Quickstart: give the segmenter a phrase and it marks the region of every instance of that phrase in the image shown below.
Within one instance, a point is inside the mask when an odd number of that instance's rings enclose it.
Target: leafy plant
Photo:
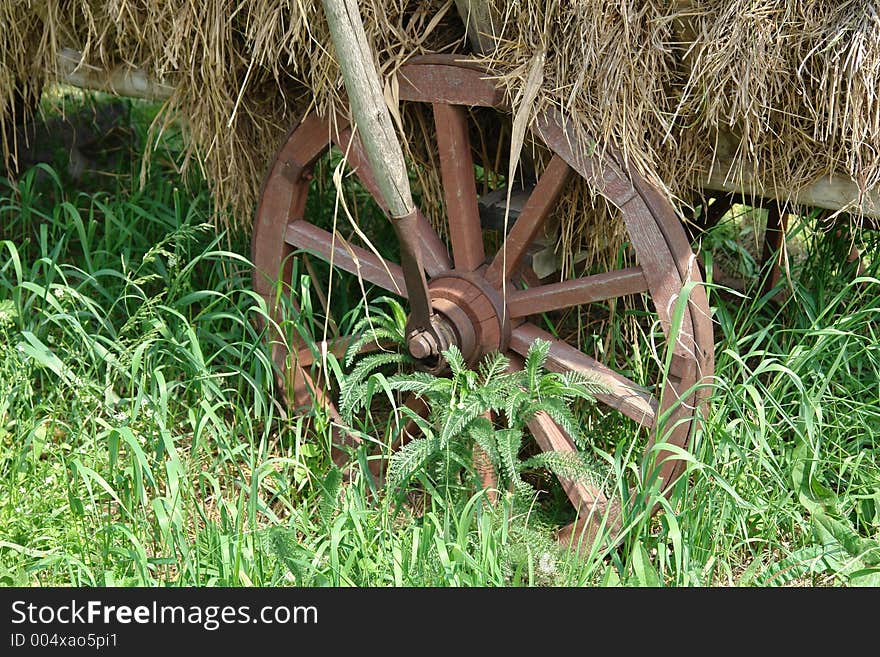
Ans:
[[[399,409],[405,419],[413,423],[421,433],[391,455],[385,482],[386,489],[400,502],[417,480],[429,492],[454,506],[462,504],[486,484],[485,475],[503,494],[504,519],[509,539],[505,548],[509,575],[524,569],[531,570],[538,583],[550,583],[557,574],[556,564],[563,559],[558,545],[549,533],[555,522],[545,522],[541,507],[535,503],[540,493],[536,477],[527,475],[541,471],[601,488],[608,478],[589,455],[588,442],[571,407],[577,400],[593,404],[595,394],[606,391],[605,387],[590,377],[575,372],[557,373],[543,369],[551,344],[540,339],[531,345],[522,368],[512,368],[509,358],[497,352],[486,356],[476,369],[469,368],[460,350],[455,345],[442,352],[449,374],[438,376],[423,370],[387,376],[376,369],[398,360],[398,354],[375,354],[362,358],[343,382],[341,410],[347,423],[353,423],[355,414],[367,408],[376,389],[412,395],[422,400],[429,410],[424,417],[403,404]],[[527,425],[540,413],[545,413],[571,436],[580,452],[530,452],[526,445]],[[387,339],[396,333],[385,321],[375,326]],[[492,490],[486,497],[494,500],[498,493]],[[364,343],[362,338],[353,347]]]
[[[433,486],[448,484],[462,474],[475,480],[474,449],[489,461],[499,488],[510,492],[515,507],[527,508],[533,505],[537,489],[522,476],[532,470],[543,468],[562,478],[587,481],[601,487],[602,477],[586,455],[587,441],[570,406],[577,400],[595,402],[594,395],[605,391],[604,386],[588,376],[574,372],[558,373],[546,371],[543,367],[550,349],[550,342],[538,340],[530,347],[522,369],[512,369],[509,359],[501,353],[488,354],[475,370],[469,368],[458,347],[452,346],[442,353],[450,375],[440,376],[420,371],[385,377],[375,369],[390,362],[400,362],[394,353],[363,357],[343,384],[341,411],[348,422],[369,403],[376,378],[381,378],[387,390],[414,395],[425,402],[429,410],[426,418],[403,405],[400,412],[418,427],[422,435],[410,441],[391,456],[386,482],[389,491],[402,492],[413,479],[429,476]],[[521,458],[528,424],[539,413],[545,413],[569,434],[582,451],[578,453],[549,452]],[[385,336],[391,336],[388,327],[383,324],[379,327]]]

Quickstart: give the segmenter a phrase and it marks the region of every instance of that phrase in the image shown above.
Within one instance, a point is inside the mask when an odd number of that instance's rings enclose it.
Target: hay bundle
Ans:
[[[685,200],[725,163],[724,176],[735,183],[749,174],[763,186],[794,190],[822,176],[843,175],[865,192],[880,185],[880,0],[622,0],[612,3],[601,0],[523,0],[517,3],[489,0],[497,22],[497,41],[481,59],[506,87],[513,102],[520,98],[538,53],[543,59],[535,110],[550,103],[562,108],[584,133],[616,147],[648,177]],[[109,68],[119,64],[137,65],[176,88],[162,111],[162,122],[186,116],[192,161],[203,167],[222,204],[231,203],[241,221],[248,221],[264,170],[286,131],[307,108],[340,109],[342,89],[320,3],[315,0],[187,0],[18,0],[0,5],[0,122],[14,121],[25,100],[54,77],[58,51],[68,46],[82,52],[85,65]],[[468,52],[465,28],[451,0],[365,0],[360,3],[368,35],[386,77],[411,55],[433,52]],[[568,241],[576,238],[577,226],[565,226]],[[15,145],[4,141],[4,156],[14,152]]]
[[[174,87],[153,128],[160,131],[169,121],[184,117],[190,151],[185,162],[201,166],[215,190],[220,205],[231,205],[240,221],[249,221],[263,174],[286,132],[312,106],[323,112],[343,105],[341,83],[319,1],[249,0],[15,0],[0,7],[0,133],[15,133],[6,127],[20,118],[21,90],[38,89],[59,76],[55,65],[63,48],[82,52],[82,67],[109,71],[121,65],[143,68],[154,78]],[[407,55],[444,50],[457,41],[443,18],[449,16],[463,39],[463,30],[450,2],[384,2],[377,0],[362,5],[369,36],[386,67],[400,62]],[[3,158],[14,157],[16,145],[4,140]]]
[[[551,2],[495,3],[503,26],[498,48],[485,58],[514,95],[523,84],[530,55],[539,50],[547,50],[543,99],[561,106],[589,134],[599,136],[604,143],[614,144],[654,182],[687,199],[691,189],[700,188],[723,160],[725,177],[735,186],[749,177],[757,188],[782,188],[793,192],[823,176],[841,175],[855,182],[863,193],[880,185],[880,3],[873,0],[685,0],[674,1],[632,0],[610,3],[595,0],[573,3]]]
[[[690,124],[688,139],[707,142],[720,133],[736,154],[735,162],[741,167],[754,169],[768,185],[796,189],[828,174],[840,174],[855,181],[862,193],[880,184],[880,23],[880,3],[869,0],[822,0],[729,2],[715,1],[694,3],[696,33],[687,59],[691,73],[678,102],[681,119]],[[697,158],[703,162],[711,161],[712,150],[704,148]],[[737,168],[728,173],[736,179]]]

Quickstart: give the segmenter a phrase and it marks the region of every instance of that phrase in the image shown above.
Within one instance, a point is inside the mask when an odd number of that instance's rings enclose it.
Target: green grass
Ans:
[[[612,489],[645,492],[625,511],[622,544],[584,557],[551,551],[539,538],[512,533],[508,504],[490,507],[481,492],[422,497],[425,508],[374,492],[355,464],[348,486],[329,462],[327,418],[291,416],[281,402],[258,319],[267,315],[262,300],[250,291],[249,235],[217,232],[210,226],[210,194],[201,180],[184,185],[173,170],[174,136],[168,156],[154,163],[143,189],[137,185],[139,156],[130,158],[131,169],[82,194],[44,166],[0,184],[0,583],[26,585],[652,585],[880,584],[880,286],[876,256],[860,280],[843,263],[848,245],[828,234],[805,240],[807,256],[793,273],[794,289],[782,304],[753,290],[743,297],[710,287],[717,328],[717,375],[709,414],[688,458],[688,471],[658,515],[646,511],[658,500],[642,477],[643,467],[629,423],[591,409],[583,418],[596,458],[604,462]],[[629,372],[656,370],[647,341],[634,346],[613,326],[612,352],[627,355]],[[388,441],[394,432],[379,408],[355,427],[376,441]],[[287,318],[291,331],[304,322],[323,323],[318,312]],[[359,297],[347,303],[350,325],[364,316]]]

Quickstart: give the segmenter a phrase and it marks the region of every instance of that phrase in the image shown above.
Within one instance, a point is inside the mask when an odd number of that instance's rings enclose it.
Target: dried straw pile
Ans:
[[[3,136],[3,156],[8,159],[16,147],[6,137],[15,132],[3,128],[18,119],[24,105],[20,94],[24,90],[31,96],[57,77],[56,56],[66,47],[83,52],[83,65],[109,70],[121,64],[144,69],[157,80],[174,86],[175,91],[163,108],[156,129],[177,118],[184,118],[192,155],[186,162],[202,166],[221,203],[231,203],[242,222],[249,218],[265,169],[288,129],[314,104],[322,111],[343,105],[340,96],[343,90],[321,6],[317,0],[70,0],[5,0],[0,3],[0,132]],[[370,39],[377,45],[385,70],[409,55],[464,47],[464,30],[451,3],[438,0],[418,2],[372,0],[361,5]]]
[[[760,181],[793,189],[832,172],[848,176],[864,190],[878,186],[880,176],[880,3],[873,0],[697,0],[670,2],[647,0],[506,3],[496,0],[506,38],[488,59],[495,69],[509,72],[505,78],[514,92],[524,84],[532,53],[546,51],[542,99],[560,104],[587,132],[619,147],[645,171],[680,195],[702,184],[719,154],[733,158],[736,166],[728,173],[735,182],[743,169],[756,171]]]
[[[831,172],[846,175],[867,191],[880,183],[880,0],[578,0],[491,0],[497,21],[497,46],[482,58],[508,89],[515,106],[535,62],[543,58],[535,107],[550,103],[560,106],[588,134],[613,144],[650,177],[686,201],[707,176],[722,151],[736,162],[729,174],[734,181],[745,170],[755,170],[763,182],[783,181],[790,190]],[[340,105],[341,86],[320,4],[315,0],[8,0],[0,4],[0,121],[8,121],[25,96],[52,78],[56,52],[67,46],[83,51],[87,64],[108,67],[121,63],[136,65],[177,87],[162,117],[186,117],[194,161],[203,166],[221,201],[233,203],[243,221],[248,218],[268,161],[294,120],[313,104],[323,110]],[[386,77],[409,56],[429,52],[469,52],[464,27],[452,0],[361,0],[360,7]],[[4,142],[4,156],[14,147]]]

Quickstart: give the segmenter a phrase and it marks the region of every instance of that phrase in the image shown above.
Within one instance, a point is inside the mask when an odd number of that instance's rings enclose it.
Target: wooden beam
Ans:
[[[151,100],[165,100],[173,94],[175,87],[153,79],[142,69],[121,66],[109,71],[82,63],[82,53],[71,49],[63,49],[56,57],[56,67],[58,74],[58,81],[76,87],[101,91],[121,96],[141,98]]]
[[[729,193],[740,194],[747,198],[751,196],[778,200],[784,204],[787,201],[802,206],[823,208],[835,211],[846,208],[848,212],[880,219],[880,190],[873,190],[863,194],[856,183],[842,176],[834,176],[822,177],[797,190],[788,189],[783,186],[764,186],[757,183],[754,172],[747,170],[738,171],[735,175],[729,175],[733,169],[733,161],[717,160],[711,175],[704,183],[703,189]]]

